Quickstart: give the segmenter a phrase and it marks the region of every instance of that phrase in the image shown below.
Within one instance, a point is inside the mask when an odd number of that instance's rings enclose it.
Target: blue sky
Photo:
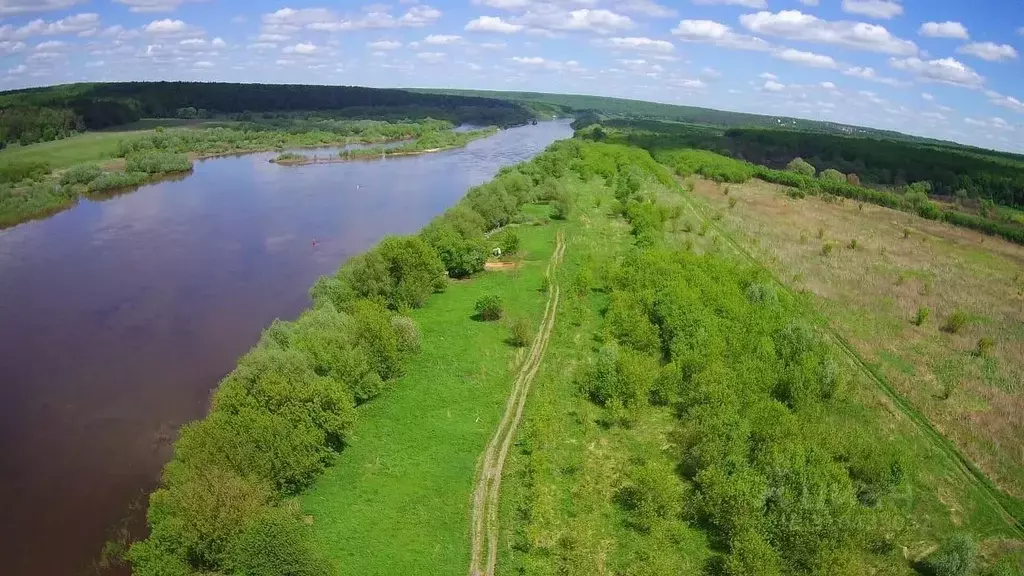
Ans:
[[[169,79],[471,88],[586,93],[843,122],[926,135],[995,148],[1024,151],[1024,73],[1018,48],[1024,49],[1024,4],[1019,0],[569,0],[395,0],[389,3],[301,0],[283,2],[223,0],[0,0],[0,89],[70,82]]]

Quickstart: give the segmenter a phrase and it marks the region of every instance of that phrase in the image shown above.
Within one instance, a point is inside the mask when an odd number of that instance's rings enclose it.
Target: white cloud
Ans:
[[[837,87],[834,83],[825,81],[827,82],[823,82],[819,83],[820,87],[826,90],[835,90],[838,88]]]
[[[843,75],[892,86],[900,86],[904,84],[896,79],[878,75],[878,74],[872,67],[850,67],[842,71]]]
[[[1002,61],[1016,59],[1018,58],[1018,52],[1014,47],[1005,44],[999,45],[992,42],[977,42],[962,46],[957,49],[957,53],[972,55],[988,61]]]
[[[920,115],[925,118],[941,121],[946,121],[947,117],[943,114],[939,112],[922,112]]]
[[[131,12],[140,13],[171,12],[175,10],[182,4],[188,2],[200,2],[205,0],[114,0],[114,2],[128,6]]]
[[[249,49],[260,51],[268,50],[277,48],[277,43],[271,42],[257,42],[248,45]]]
[[[515,33],[522,30],[524,26],[507,22],[498,17],[482,16],[471,21],[465,26],[465,30],[469,31],[486,32],[493,32],[507,34]]]
[[[717,79],[722,76],[722,72],[710,67],[706,67],[701,70],[700,76],[711,79]]]
[[[94,13],[84,13],[49,22],[39,19],[33,20],[17,28],[10,25],[0,26],[0,41],[7,40],[22,40],[34,36],[79,33],[79,35],[88,35],[99,25],[100,21],[99,15]]]
[[[924,100],[929,101],[934,101],[934,97],[931,93],[923,92],[925,93],[921,93],[921,96]]]
[[[618,14],[605,9],[597,9],[583,8],[566,12],[558,10],[529,11],[522,16],[517,21],[527,26],[545,30],[568,31],[588,31],[602,34],[606,34],[629,29],[634,27],[633,21],[627,16]]]
[[[424,61],[428,63],[438,63],[444,60],[446,54],[442,52],[420,52],[416,54],[417,58]]]
[[[774,74],[766,72],[759,74],[759,78],[767,80],[778,80],[778,77]]]
[[[288,46],[283,49],[283,52],[287,54],[310,55],[317,53],[318,47],[311,43],[299,43],[294,45]]]
[[[106,63],[102,60],[97,60],[84,63],[87,68],[97,68],[104,67]]]
[[[260,35],[255,39],[259,42],[266,43],[270,42],[274,43],[287,41],[289,38],[289,36],[280,34],[267,34],[265,33]]]
[[[994,91],[989,91],[985,93],[993,104],[1021,113],[1024,113],[1024,103],[1016,98],[1000,94]]]
[[[615,37],[604,40],[596,41],[597,44],[616,49],[629,50],[642,52],[663,53],[670,53],[674,51],[675,47],[671,42],[660,40],[656,40],[644,37]]]
[[[947,58],[925,61],[918,58],[909,58],[903,59],[891,58],[890,65],[895,68],[915,74],[919,80],[931,81],[972,88],[981,86],[985,79],[972,69],[952,58]]]
[[[843,11],[847,13],[861,15],[873,18],[882,19],[891,19],[902,14],[903,10],[902,5],[893,0],[843,0],[842,5]]]
[[[961,22],[948,21],[944,22],[925,22],[920,28],[918,33],[923,36],[938,38],[967,39],[969,35],[967,30]]]
[[[223,39],[219,37],[215,37],[211,42],[211,46],[215,48],[226,48],[226,43]]]
[[[193,66],[196,68],[204,68],[206,69],[215,67],[213,63],[208,61],[196,61]]]
[[[479,44],[479,48],[490,50],[502,50],[508,46],[504,43],[495,43],[483,43]]]
[[[776,57],[786,61],[811,67],[828,68],[837,68],[837,64],[835,60],[829,56],[792,49],[782,49],[772,54]]]
[[[656,3],[652,0],[621,0],[614,5],[615,9],[625,13],[631,13],[656,18],[667,18],[677,16],[677,10]]]
[[[0,41],[0,55],[7,55],[23,51],[26,47],[26,44],[22,42]]]
[[[713,5],[717,4],[728,5],[734,5],[752,8],[767,8],[767,0],[692,0],[693,4],[704,5]]]
[[[203,31],[199,28],[187,24],[181,20],[164,19],[152,21],[144,27],[143,31],[148,34],[156,36],[171,37],[196,36],[202,35]]]
[[[15,67],[8,69],[8,74],[15,75],[21,74],[27,71],[29,69],[23,64],[22,64]]]
[[[394,50],[402,47],[402,43],[397,41],[383,40],[376,41],[367,43],[368,47],[374,50]]]
[[[759,38],[735,33],[731,28],[721,23],[709,20],[683,20],[671,32],[686,42],[695,42],[706,43],[729,48],[751,50],[770,50],[772,45]]]
[[[819,0],[800,0],[801,3],[808,6],[818,6],[819,4]]]
[[[424,43],[434,45],[445,45],[458,43],[462,41],[462,37],[457,35],[429,35],[424,39]]]
[[[858,91],[858,95],[870,102],[877,105],[881,105],[886,103],[886,101],[878,96],[875,92],[863,90]]]
[[[879,25],[847,21],[826,21],[793,9],[775,14],[765,11],[741,16],[740,20],[744,27],[754,32],[796,40],[831,44],[868,51],[907,56],[917,54],[918,48],[913,42],[893,36],[887,29]]]
[[[272,34],[292,34],[303,28],[313,30],[328,32],[339,32],[353,30],[407,27],[421,27],[435,22],[443,14],[438,10],[426,5],[414,5],[403,15],[397,18],[387,11],[388,6],[370,5],[356,18],[343,18],[326,8],[306,8],[300,9],[284,8],[268,14],[263,14],[261,32]]]
[[[767,80],[763,86],[763,90],[774,92],[778,92],[783,91],[786,87],[782,84],[774,80]]]
[[[39,51],[43,51],[61,49],[68,45],[64,42],[60,41],[46,41],[36,45],[33,50]]]
[[[550,71],[574,71],[578,72],[583,70],[579,63],[573,60],[563,62],[539,57],[512,57],[511,61],[522,66],[533,68],[537,68]]]
[[[87,0],[0,0],[0,14],[20,14],[36,12],[52,11],[66,9],[80,3],[84,3]]]
[[[408,12],[402,16],[399,20],[403,25],[417,27],[431,24],[438,20],[443,15],[440,11],[429,6],[423,5],[419,5],[411,7]]]

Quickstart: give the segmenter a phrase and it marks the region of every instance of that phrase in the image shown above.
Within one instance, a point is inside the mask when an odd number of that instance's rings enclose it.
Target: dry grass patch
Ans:
[[[868,361],[877,364],[888,381],[1006,491],[1024,497],[1024,387],[1024,247],[968,230],[869,204],[788,198],[783,187],[757,181],[734,186],[727,197],[713,181],[694,180],[693,195],[709,206],[709,213],[725,213],[719,224],[781,279],[813,295],[814,304],[842,335],[853,343]],[[941,331],[944,322],[959,309],[967,316],[956,330]],[[931,313],[919,327],[914,323],[922,306]],[[982,338],[995,343],[982,354],[976,353]],[[825,258],[821,247],[830,241],[838,246]],[[736,209],[727,210],[729,198],[737,199]],[[857,249],[846,249],[855,237]]]

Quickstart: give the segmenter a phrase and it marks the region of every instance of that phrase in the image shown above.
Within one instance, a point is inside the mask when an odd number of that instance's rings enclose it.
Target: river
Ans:
[[[154,184],[104,201],[87,201],[49,218],[0,231],[0,512],[4,516],[0,542],[0,573],[14,576],[82,573],[116,526],[128,519],[140,520],[147,493],[155,487],[179,425],[204,416],[210,392],[274,318],[293,318],[308,304],[307,291],[314,281],[389,234],[412,234],[461,198],[469,187],[490,180],[500,167],[528,159],[556,140],[572,135],[568,122],[549,122],[502,131],[458,150],[422,156],[299,167],[278,166],[267,161],[277,154],[255,154],[201,161],[185,179]]]

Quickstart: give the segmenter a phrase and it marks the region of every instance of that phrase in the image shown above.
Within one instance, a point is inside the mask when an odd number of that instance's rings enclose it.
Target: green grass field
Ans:
[[[319,538],[344,575],[461,574],[468,566],[470,498],[476,464],[501,416],[514,376],[525,352],[504,342],[509,334],[505,321],[483,322],[472,319],[475,301],[486,294],[499,294],[504,301],[506,319],[526,317],[535,327],[539,322],[547,295],[539,290],[544,270],[554,249],[557,221],[543,226],[520,226],[522,262],[518,269],[486,272],[466,281],[452,281],[445,292],[434,296],[425,307],[410,312],[422,331],[423,349],[410,363],[406,374],[386,394],[361,408],[352,441],[340,459],[303,498],[303,507],[313,518]],[[547,212],[547,207],[525,207],[528,213]]]

